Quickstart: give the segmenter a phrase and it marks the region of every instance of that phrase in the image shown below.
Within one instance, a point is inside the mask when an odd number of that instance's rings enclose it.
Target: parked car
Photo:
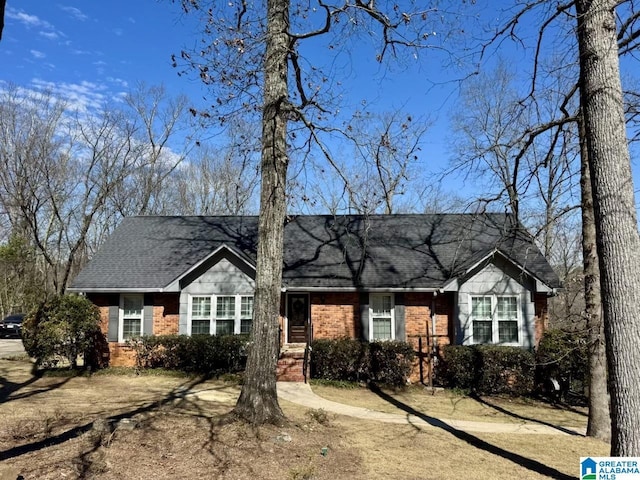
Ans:
[[[21,337],[22,323],[25,316],[24,314],[15,314],[5,317],[0,323],[0,337]]]

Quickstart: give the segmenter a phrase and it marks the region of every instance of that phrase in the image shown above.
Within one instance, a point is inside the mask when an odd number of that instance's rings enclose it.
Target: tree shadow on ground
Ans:
[[[434,427],[439,428],[449,433],[455,437],[465,442],[471,446],[505,459],[534,472],[547,477],[560,480],[575,480],[574,476],[568,475],[554,468],[543,464],[537,461],[499,447],[466,432],[455,428],[436,418],[432,417],[420,412],[387,394],[374,384],[370,386],[371,391],[384,400],[410,415],[414,415]]]
[[[44,387],[28,390],[17,394],[15,393],[27,388],[42,377],[37,375],[32,375],[30,378],[22,382],[14,382],[3,376],[0,376],[0,403],[6,403],[14,400],[26,398],[54,390],[63,386],[72,378],[70,377],[66,377],[55,383],[50,384]]]
[[[204,378],[198,378],[189,380],[174,388],[166,395],[159,400],[155,400],[138,407],[113,415],[106,417],[102,417],[69,429],[56,435],[49,436],[43,439],[26,444],[16,446],[0,452],[0,461],[7,460],[13,458],[48,447],[62,444],[94,429],[101,433],[107,432],[110,434],[115,429],[119,422],[139,414],[150,412],[185,397],[193,387],[204,381]],[[93,448],[87,451],[83,452],[82,456],[87,457],[94,451],[98,449],[101,444],[96,438]],[[66,379],[62,384],[69,380]]]
[[[527,421],[550,427],[568,435],[579,436],[584,436],[574,430],[531,417],[526,417],[510,411],[498,405],[492,403],[475,394],[471,394],[470,398],[483,405],[516,419]]]

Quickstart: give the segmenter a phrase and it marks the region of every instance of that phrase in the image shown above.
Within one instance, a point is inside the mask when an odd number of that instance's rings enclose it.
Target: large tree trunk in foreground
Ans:
[[[588,153],[585,140],[584,123],[581,118],[579,122],[581,157],[581,181],[582,242],[583,252],[585,308],[589,347],[589,413],[587,429],[587,435],[607,442],[611,441],[611,424],[609,395],[607,385],[607,374],[605,340],[600,290],[600,278],[596,242],[596,234],[591,183],[591,178],[588,161]]]
[[[640,248],[629,154],[626,136],[616,34],[615,0],[576,0],[578,26],[577,32],[580,57],[580,89],[593,191],[594,210],[600,271],[611,400],[612,432],[611,456],[640,456],[640,339]]]
[[[286,143],[288,107],[287,61],[288,47],[288,0],[267,0],[267,35],[265,67],[261,173],[261,202],[260,207],[253,328],[243,387],[234,411],[240,417],[254,424],[278,423],[285,418],[278,403],[276,385],[276,371],[279,352],[279,321],[283,258],[283,240],[286,205],[285,191],[288,162]]]
[[[6,4],[6,0],[0,0],[0,39],[2,39],[2,34],[4,27],[4,20]]]

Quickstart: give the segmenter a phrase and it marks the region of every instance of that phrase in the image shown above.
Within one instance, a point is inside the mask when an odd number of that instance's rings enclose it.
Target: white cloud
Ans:
[[[100,60],[100,61],[93,62],[93,65],[96,66],[96,70],[99,75],[104,75],[105,71],[105,68],[107,64],[105,61]]]
[[[69,6],[58,5],[59,8],[65,12],[69,14],[77,20],[82,21],[86,21],[89,17],[85,14],[79,9],[75,7]]]
[[[124,32],[123,33],[123,29],[119,28],[117,28],[113,30],[113,33],[117,36],[122,36]]]
[[[6,19],[14,20],[22,24],[28,28],[37,28],[42,30],[38,34],[52,40],[59,38],[61,36],[60,32],[56,31],[53,25],[35,15],[31,15],[24,12],[24,11],[8,7],[5,15]]]
[[[28,27],[35,27],[42,28],[53,29],[52,25],[46,21],[41,19],[37,16],[28,14],[23,11],[8,7],[6,13],[6,18],[11,20],[15,20],[23,24]]]
[[[60,35],[56,32],[52,31],[41,31],[40,30],[39,35],[44,37],[50,40],[54,40],[59,38]]]
[[[83,81],[79,83],[70,83],[64,82],[58,83],[47,81],[40,79],[34,79],[31,83],[34,89],[41,92],[48,92],[57,97],[66,101],[71,109],[85,113],[95,109],[101,108],[110,97],[108,89],[105,85],[99,84],[93,82]]]
[[[32,49],[30,52],[33,57],[37,59],[41,59],[46,57],[46,54],[40,51]]]
[[[129,85],[127,81],[123,79],[119,78],[112,77],[108,77],[106,80],[115,84],[123,88],[128,88]]]

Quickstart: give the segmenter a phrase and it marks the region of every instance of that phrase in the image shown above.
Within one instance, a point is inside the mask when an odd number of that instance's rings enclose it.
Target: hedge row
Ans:
[[[468,346],[446,346],[442,349],[435,373],[436,383],[449,388],[459,388],[483,395],[497,394],[526,395],[535,391],[547,393],[551,378],[556,379],[564,389],[580,394],[585,390],[588,380],[588,354],[587,341],[583,333],[554,329],[546,331],[535,353],[516,347],[480,345]]]
[[[221,336],[199,335],[190,336],[178,335],[162,335],[158,336],[147,336],[132,340],[127,343],[134,349],[136,356],[136,364],[138,368],[162,368],[179,370],[188,372],[217,375],[224,373],[231,373],[243,371],[246,363],[247,335],[231,335]]]
[[[415,355],[413,348],[408,343],[397,341],[373,342],[368,343],[346,338],[333,340],[323,339],[314,341],[311,345],[311,378],[318,379],[348,381],[369,381],[388,385],[401,386],[405,384],[411,372],[413,362]]]
[[[443,347],[435,369],[435,383],[445,387],[467,390],[480,395],[503,394],[518,396],[531,394],[551,377],[568,380],[571,385],[585,385],[588,372],[586,343],[583,337],[574,333],[550,330],[545,335],[535,353],[521,348],[489,345],[459,346],[450,345]],[[315,379],[360,382],[373,382],[395,386],[403,386],[411,374],[415,353],[411,345],[401,341],[365,342],[354,339],[343,338],[334,340],[325,339],[312,341],[310,359],[311,377]],[[191,336],[166,335],[144,337],[129,342],[136,354],[136,363],[139,368],[165,368],[205,374],[215,374],[241,372],[245,366],[248,335],[215,336],[203,335]]]
[[[535,365],[535,358],[533,352],[517,347],[494,346],[486,345],[461,346],[448,345],[443,347],[442,355],[437,364],[435,375],[436,384],[449,388],[455,388],[467,390],[480,395],[505,394],[517,396],[530,394],[534,389]]]

